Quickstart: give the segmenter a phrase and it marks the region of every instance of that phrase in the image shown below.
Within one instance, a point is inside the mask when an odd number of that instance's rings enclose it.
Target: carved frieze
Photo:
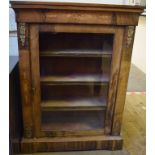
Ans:
[[[134,34],[134,28],[135,30],[134,26],[129,26],[128,29],[127,38],[126,42],[126,46],[128,49],[131,45],[133,40]]]
[[[26,23],[20,22],[18,25],[18,30],[19,42],[19,46],[20,48],[24,48],[27,49],[28,47],[28,27]]]

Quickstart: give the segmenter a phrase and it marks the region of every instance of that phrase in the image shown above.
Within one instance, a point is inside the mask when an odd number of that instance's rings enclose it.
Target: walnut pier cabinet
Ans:
[[[11,1],[12,6],[15,11],[18,30],[19,58],[20,80],[22,102],[23,126],[23,136],[20,143],[20,148],[22,153],[28,153],[50,151],[96,150],[102,149],[109,150],[117,150],[122,149],[122,140],[120,133],[127,86],[135,29],[135,27],[138,23],[139,16],[143,11],[144,7],[140,6],[118,5],[75,3],[24,1]],[[15,141],[13,146],[17,145]]]

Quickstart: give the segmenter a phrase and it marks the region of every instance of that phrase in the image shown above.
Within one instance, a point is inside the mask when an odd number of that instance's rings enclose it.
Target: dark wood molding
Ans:
[[[140,5],[122,5],[108,4],[104,4],[86,3],[80,3],[62,2],[43,2],[21,1],[11,1],[11,4],[13,8],[24,8],[47,9],[53,9],[76,10],[83,10],[100,11],[108,11],[125,12],[135,12],[139,13],[143,12],[143,11],[145,7]]]

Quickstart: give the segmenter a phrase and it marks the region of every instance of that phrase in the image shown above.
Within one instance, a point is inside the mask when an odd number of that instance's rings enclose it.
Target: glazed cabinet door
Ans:
[[[32,113],[33,121],[34,137],[55,137],[100,135],[111,134],[113,115],[115,104],[116,94],[121,57],[122,45],[124,29],[120,27],[105,27],[100,25],[96,26],[84,25],[65,25],[61,24],[43,25],[44,24],[38,25],[32,24],[30,27],[30,50],[32,97]]]

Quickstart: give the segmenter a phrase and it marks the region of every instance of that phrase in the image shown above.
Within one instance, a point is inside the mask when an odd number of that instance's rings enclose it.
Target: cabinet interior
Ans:
[[[56,131],[85,130],[91,130],[104,129],[104,118],[108,100],[108,95],[110,76],[111,65],[113,46],[113,35],[111,34],[80,33],[39,33],[39,44],[40,66],[40,76],[41,98],[42,124],[42,129],[45,131]]]

